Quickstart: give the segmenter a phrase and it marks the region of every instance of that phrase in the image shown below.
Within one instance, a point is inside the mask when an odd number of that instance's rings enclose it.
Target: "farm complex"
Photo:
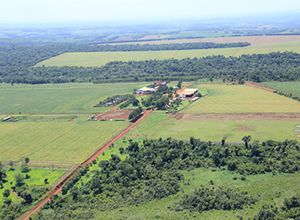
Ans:
[[[53,28],[12,30],[0,29],[0,219],[9,220],[90,219],[218,219],[279,220],[300,218],[300,148],[300,77],[299,73],[300,55],[300,28],[296,27],[297,20],[281,22],[279,27],[270,17],[271,25],[256,18],[252,21],[224,19],[221,23],[211,20],[192,24],[188,21],[142,25]]]

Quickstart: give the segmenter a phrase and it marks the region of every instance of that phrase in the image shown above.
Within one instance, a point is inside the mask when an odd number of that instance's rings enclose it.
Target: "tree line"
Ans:
[[[45,204],[41,211],[32,216],[33,219],[56,219],[63,216],[67,219],[87,219],[95,217],[95,213],[99,211],[121,209],[128,206],[141,204],[175,194],[181,190],[180,184],[183,180],[188,184],[189,180],[185,180],[182,174],[178,170],[189,170],[198,167],[211,167],[211,169],[226,169],[245,175],[253,175],[257,173],[273,172],[298,172],[300,148],[296,141],[288,140],[280,142],[270,140],[262,143],[254,142],[247,145],[228,145],[225,141],[221,144],[214,144],[210,142],[202,142],[198,139],[191,137],[189,142],[178,141],[170,138],[163,140],[143,140],[143,145],[131,140],[126,149],[119,148],[120,154],[126,154],[126,158],[122,160],[119,156],[112,154],[109,160],[94,161],[73,177],[63,190],[63,195],[57,195],[49,202]],[[252,197],[245,192],[240,192],[234,188],[217,187],[210,181],[211,188],[201,186],[192,194],[185,195],[174,205],[178,212],[184,209],[201,212],[215,209],[232,210],[241,209],[256,202],[256,198]],[[89,171],[90,166],[99,166],[100,170]],[[89,181],[80,181],[83,176],[87,177]],[[195,206],[201,202],[202,206]]]
[[[101,67],[75,67],[77,66],[51,67],[27,67],[26,65],[14,66],[0,66],[0,82],[11,83],[41,84],[46,83],[86,82],[100,83],[113,82],[148,81],[152,81],[161,79],[166,80],[176,80],[217,79],[221,79],[231,81],[238,81],[241,83],[245,81],[261,82],[266,81],[295,81],[300,79],[300,54],[289,52],[279,53],[281,52],[273,52],[275,53],[263,54],[243,55],[239,57],[211,56],[200,58],[188,58],[180,60],[175,59],[159,60],[133,61],[123,62],[125,61],[112,61]]]

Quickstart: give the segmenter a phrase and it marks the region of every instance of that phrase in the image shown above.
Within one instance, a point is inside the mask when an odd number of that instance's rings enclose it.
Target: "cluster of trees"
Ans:
[[[138,108],[134,110],[134,111],[129,114],[128,118],[129,120],[134,119],[140,115],[143,111],[143,108],[140,106],[138,106]]]
[[[300,219],[300,195],[298,194],[295,196],[290,197],[292,198],[285,198],[284,202],[280,208],[275,207],[272,205],[270,206],[264,205],[262,210],[259,211],[257,215],[252,219],[255,220],[266,220],[285,219],[293,219],[297,220]]]
[[[212,188],[202,186],[196,190],[192,194],[188,195],[184,195],[182,199],[178,204],[176,204],[175,210],[182,211],[180,210],[187,209],[193,211],[202,212],[211,210],[215,209],[216,210],[231,210],[242,209],[246,206],[254,204],[257,200],[252,197],[247,195],[247,192],[239,192],[239,190],[234,188],[226,188],[222,187]]]
[[[250,81],[259,82],[271,80],[276,81],[291,81],[300,79],[299,62],[300,64],[300,55],[292,52],[245,55],[238,57],[210,56],[202,58],[185,59],[181,60],[174,59],[160,60],[134,61],[125,62],[121,61],[116,61],[110,62],[101,67],[76,67],[72,66],[58,67],[31,67],[37,63],[65,52],[76,52],[80,51],[85,52],[94,50],[99,51],[102,46],[72,45],[63,45],[59,46],[5,47],[0,47],[0,82],[13,83],[42,84],[49,83],[84,82],[104,83],[109,82],[146,81],[157,80],[161,78],[165,80],[177,80],[182,79],[187,80],[191,80],[207,78],[219,78],[226,79],[231,81],[236,80],[242,82],[246,80]],[[141,46],[131,46],[135,48]],[[106,46],[109,47],[118,47],[116,46]]]
[[[170,98],[173,98],[173,91],[174,91],[172,87],[164,86],[160,86],[155,93],[142,101],[142,103],[145,107],[150,108],[156,108],[160,110],[165,108],[168,103]]]
[[[134,95],[128,95],[129,98],[128,99],[126,102],[120,105],[120,108],[123,109],[127,107],[131,104],[134,106],[136,106],[140,103],[139,102]]]
[[[236,165],[232,172],[239,172],[243,170],[243,174],[254,174],[258,172],[246,172],[248,168],[259,166],[265,172],[276,170],[282,172],[297,172],[290,167],[300,166],[298,161],[300,148],[299,143],[292,141],[275,142],[271,140],[261,143],[248,143],[247,149],[245,145],[227,145],[224,138],[222,144],[207,143],[191,137],[189,142],[177,141],[170,138],[163,140],[144,140],[142,145],[129,139],[130,143],[126,149],[122,149],[122,153],[127,153],[126,157],[123,161],[116,155],[111,155],[110,160],[101,160],[98,164],[101,169],[92,171],[84,174],[91,179],[86,182],[80,181],[82,173],[77,176],[68,187],[68,191],[63,195],[55,197],[42,208],[47,210],[33,215],[33,219],[55,219],[62,215],[72,219],[80,218],[85,219],[94,217],[95,210],[112,210],[131,205],[136,205],[165,197],[180,191],[180,182],[185,180],[178,170],[192,169],[194,167],[227,167],[232,170],[231,164],[234,160]],[[236,189],[207,187],[201,187],[191,195],[185,195],[180,202],[175,204],[175,210],[179,211],[185,208],[200,212],[213,209],[221,209],[225,210],[240,209],[257,201],[245,192],[240,192]],[[92,162],[89,166],[96,166]]]
[[[107,106],[104,104],[111,102],[113,102],[113,105],[117,105],[121,103],[122,102],[123,102],[127,99],[129,98],[127,97],[132,95],[116,95],[114,96],[108,97],[104,100],[100,101],[99,103],[94,106],[95,107]]]

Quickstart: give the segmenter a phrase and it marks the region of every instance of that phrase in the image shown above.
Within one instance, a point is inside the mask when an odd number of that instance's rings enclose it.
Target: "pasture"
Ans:
[[[293,95],[300,96],[300,82],[262,82],[264,83],[259,83],[259,84],[276,90],[287,93],[292,93]]]
[[[236,85],[214,84],[200,84],[198,85],[194,85],[190,88],[197,86],[199,89],[206,88],[208,91],[208,95],[204,97],[185,108],[181,113],[186,114],[214,113],[300,113],[300,102],[263,90],[244,85]]]
[[[18,161],[25,157],[29,157],[34,162],[42,161],[54,164],[64,162],[68,163],[75,162],[79,163],[88,157],[94,151],[130,124],[126,121],[113,122],[109,121],[102,122],[96,121],[86,121],[86,119],[81,118],[80,120],[67,122],[32,122],[28,121],[10,122],[0,122],[0,137],[1,141],[0,146],[0,161],[10,161],[8,160]]]
[[[223,137],[227,137],[227,142],[243,142],[242,138],[247,135],[251,135],[251,142],[257,140],[260,142],[270,140],[282,141],[286,139],[300,140],[298,136],[300,132],[294,132],[295,125],[299,124],[300,120],[292,120],[290,121],[278,120],[226,120],[222,121],[218,120],[177,120],[172,118],[155,132],[152,138],[157,139],[161,137],[164,139],[171,137],[182,140],[189,140],[190,137],[194,137],[204,141],[221,141]]]
[[[50,186],[66,172],[66,170],[54,169],[55,170],[50,169],[34,168],[29,168],[31,169],[27,174],[31,177],[28,179],[24,179],[25,185],[26,183],[29,187],[34,186]],[[7,174],[6,182],[3,183],[3,188],[1,189],[0,187],[0,205],[4,205],[3,200],[3,193],[5,189],[11,189],[11,187],[10,182],[14,182],[15,180],[14,176],[22,171],[20,170],[22,169],[15,167],[13,171],[12,169],[11,171],[7,166],[6,170],[7,170],[6,174]],[[21,200],[13,195],[11,192],[9,198],[14,202],[20,202]],[[48,177],[48,184],[44,185],[44,179]],[[25,176],[24,172],[23,175]]]
[[[242,181],[239,174],[233,173],[230,171],[217,169],[217,171],[213,172],[209,169],[203,168],[198,168],[190,171],[178,171],[185,175],[184,176],[185,182],[189,182],[189,185],[182,183],[183,192],[178,193],[161,199],[152,201],[144,204],[139,204],[138,206],[132,205],[128,207],[122,207],[122,212],[118,209],[100,212],[96,213],[95,219],[122,219],[126,218],[135,219],[214,219],[224,220],[224,218],[229,219],[238,219],[237,216],[240,215],[245,219],[252,218],[256,215],[263,205],[272,205],[279,208],[283,202],[285,198],[289,198],[294,195],[295,191],[300,190],[300,187],[298,183],[300,181],[300,177],[298,173],[292,174],[281,174],[273,175],[271,173],[247,176],[246,180]],[[209,180],[213,180],[215,188],[219,186],[237,187],[241,191],[247,191],[248,194],[259,200],[256,203],[241,210],[230,210],[232,211],[217,210],[207,211],[202,213],[194,212],[190,213],[188,210],[180,211],[174,211],[175,203],[182,199],[184,194],[191,194],[194,190],[202,185],[206,187],[210,187]],[[237,177],[237,180],[233,180],[233,177]]]
[[[0,114],[12,114],[21,112],[22,114],[41,113],[99,113],[107,111],[110,108],[100,107],[92,107],[96,104],[105,99],[109,96],[132,93],[134,89],[144,86],[145,83],[139,82],[140,83],[98,84],[85,83],[79,84],[61,84],[29,85],[16,85],[12,86],[9,84],[0,84]]]

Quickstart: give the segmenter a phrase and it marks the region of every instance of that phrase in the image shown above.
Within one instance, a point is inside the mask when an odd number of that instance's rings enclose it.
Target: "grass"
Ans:
[[[258,112],[263,113],[275,113],[300,112],[300,103],[294,100],[286,98],[265,90],[259,89],[244,85],[236,85],[214,84],[201,84],[197,87],[200,89],[206,88],[208,91],[208,95],[193,103],[182,111],[182,113],[227,113],[254,113]],[[193,87],[198,86],[193,84]]]
[[[292,93],[293,95],[300,96],[300,83],[299,81],[297,82],[264,82],[259,84],[276,90],[278,90],[287,93]]]
[[[152,138],[152,137],[158,129],[162,127],[167,121],[169,117],[165,112],[160,112],[154,112],[149,114],[146,118],[139,122],[139,124],[130,130],[131,131],[127,133],[122,137],[124,137],[128,140],[129,139],[148,139]]]
[[[138,83],[100,84],[93,84],[89,83],[81,84],[64,84],[54,85],[50,84],[42,85],[16,85],[12,86],[8,84],[0,84],[0,114],[15,114],[21,112],[22,114],[41,113],[88,113],[105,112],[110,108],[102,107],[92,107],[96,104],[110,96],[121,94],[125,94],[132,93],[133,89],[142,87],[145,83],[143,81]]]
[[[65,53],[60,55],[41,62],[35,65],[38,66],[43,66],[41,65],[50,66],[82,66],[84,67],[101,66],[111,61],[129,61],[133,60],[138,61],[158,59],[159,60],[169,59],[173,58],[178,59],[183,59],[189,57],[203,57],[215,55],[220,55],[231,56],[238,48],[222,48],[220,49],[191,50],[181,50],[159,51],[145,51],[123,52],[89,52]]]
[[[208,56],[219,55],[223,55],[226,57],[233,56],[240,56],[244,54],[260,54],[281,51],[279,52],[291,51],[299,53],[300,51],[300,41],[293,41],[289,42],[281,42],[271,43],[257,44],[253,45],[243,48],[225,48],[215,49],[193,50],[181,50],[159,51],[144,51],[122,52],[87,52],[65,53],[60,55],[41,62],[35,65],[38,66],[82,66],[84,67],[101,66],[111,61],[129,61],[133,60],[138,61],[151,60],[155,59],[160,60],[175,58],[176,59],[183,59],[188,57],[192,58],[196,57],[199,58]]]
[[[252,176],[247,176],[245,181],[242,181],[239,174],[233,173],[227,170],[221,170],[219,169],[215,172],[210,171],[210,169],[198,168],[191,171],[178,171],[184,174],[185,178],[185,182],[189,182],[191,185],[184,185],[182,182],[182,187],[183,191],[160,200],[156,200],[137,206],[122,207],[121,211],[118,209],[110,211],[99,212],[95,215],[95,219],[168,219],[237,219],[237,214],[241,215],[245,219],[252,218],[256,215],[263,205],[274,205],[279,208],[284,200],[284,198],[288,198],[290,197],[300,190],[300,186],[298,183],[300,180],[300,176],[298,173],[294,174],[281,174],[273,175],[270,173]],[[237,187],[241,191],[247,191],[249,196],[251,195],[259,200],[253,205],[242,210],[230,210],[232,211],[214,210],[208,211],[201,213],[195,212],[190,214],[188,210],[186,210],[179,212],[174,211],[174,203],[179,201],[182,197],[184,193],[189,194],[202,185],[210,187],[209,182],[211,179],[215,183],[214,187],[222,186]],[[233,177],[237,177],[237,180],[233,180]],[[171,205],[170,209],[166,208]]]
[[[292,51],[298,53],[300,52],[300,40],[295,40],[297,41],[278,42],[261,44],[252,45],[248,47],[240,49],[238,49],[236,54],[234,55],[236,56],[240,56],[244,54],[262,54],[274,52],[279,52]]]
[[[31,186],[50,186],[66,172],[66,170],[56,169],[54,170],[50,169],[34,168],[30,168],[31,170],[27,173],[30,177],[29,179],[25,179],[25,185],[26,183],[29,187]],[[8,181],[3,184],[3,189],[0,189],[0,205],[3,205],[3,193],[5,189],[11,189],[10,181],[11,182],[15,182],[15,180],[14,176],[19,173],[20,173],[20,168],[15,167],[14,170],[10,170],[8,167],[6,172],[7,176],[6,181]],[[14,196],[13,193],[10,193],[10,196],[7,198],[11,198],[13,203],[14,202],[20,202],[21,200]],[[48,177],[48,184],[46,185],[44,183],[44,179]],[[25,177],[25,173],[21,173],[24,175]]]
[[[300,133],[294,131],[295,125],[299,124],[299,121],[276,121],[268,120],[230,121],[225,121],[211,120],[207,121],[195,120],[181,120],[171,119],[159,128],[151,138],[157,139],[161,137],[164,139],[171,137],[183,140],[187,140],[191,137],[199,138],[204,141],[221,141],[224,136],[226,136],[228,142],[242,142],[242,137],[246,135],[251,135],[253,141],[257,140],[261,142],[272,139],[278,141],[282,141],[286,139],[296,139],[300,142],[300,138],[296,135]]]
[[[80,120],[82,121],[64,122],[22,122],[22,121],[14,123],[4,122],[0,123],[0,139],[2,140],[0,144],[0,161],[10,161],[8,160],[18,161],[25,157],[29,157],[33,161],[45,161],[78,162],[83,160],[99,147],[114,136],[129,124],[127,121],[112,122],[108,121],[102,122],[86,121]]]

